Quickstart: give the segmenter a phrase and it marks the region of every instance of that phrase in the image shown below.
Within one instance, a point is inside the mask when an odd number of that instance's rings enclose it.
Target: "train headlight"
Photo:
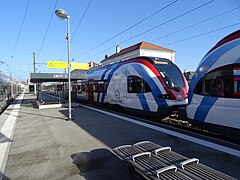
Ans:
[[[178,94],[177,96],[177,100],[182,100],[183,99],[182,95]]]
[[[159,95],[159,98],[166,99],[172,99],[170,95],[171,94],[162,94],[164,95]]]

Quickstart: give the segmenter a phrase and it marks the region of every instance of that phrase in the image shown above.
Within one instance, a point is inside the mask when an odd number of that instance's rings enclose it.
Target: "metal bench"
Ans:
[[[190,159],[175,152],[171,151],[171,147],[163,147],[155,143],[148,141],[144,141],[131,145],[125,145],[117,147],[113,149],[114,153],[121,159],[128,162],[130,166],[134,168],[137,172],[147,179],[235,179],[231,177],[216,170],[199,163],[199,159],[195,158]]]
[[[147,179],[160,179],[158,178],[165,179],[191,179],[186,176],[180,172],[177,171],[177,167],[174,165],[168,165],[165,163],[159,160],[155,155],[150,152],[144,151],[137,148],[131,145],[125,145],[114,148],[113,150],[117,156],[121,159],[126,161],[140,174]]]

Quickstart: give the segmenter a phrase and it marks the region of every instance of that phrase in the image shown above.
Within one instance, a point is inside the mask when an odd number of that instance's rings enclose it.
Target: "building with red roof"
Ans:
[[[142,56],[146,56],[157,57],[166,58],[174,62],[175,55],[175,51],[159,46],[146,42],[143,41],[139,43],[126,48],[121,50],[119,46],[116,47],[116,53],[115,53],[108,57],[106,54],[104,61],[103,59],[101,62],[102,66],[103,65],[119,61],[125,60],[136,57]]]

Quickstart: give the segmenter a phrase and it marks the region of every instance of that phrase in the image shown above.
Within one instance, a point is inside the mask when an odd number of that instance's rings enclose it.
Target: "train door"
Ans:
[[[88,102],[90,103],[94,103],[94,86],[93,88],[94,84],[94,81],[92,80],[91,79],[88,83]]]
[[[111,103],[112,104],[119,105],[125,108],[126,108],[126,99],[127,83],[125,74],[121,71],[114,73],[110,82],[109,82],[107,99],[106,101]]]

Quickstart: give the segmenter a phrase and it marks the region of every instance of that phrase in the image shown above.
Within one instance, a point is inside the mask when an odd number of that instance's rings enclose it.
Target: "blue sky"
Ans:
[[[72,37],[71,44],[71,59],[77,62],[88,62],[90,61],[99,62],[104,58],[105,54],[112,55],[115,51],[115,47],[118,43],[121,49],[125,48],[134,44],[144,41],[168,48],[176,51],[175,62],[182,70],[194,70],[202,58],[212,46],[223,37],[236,30],[240,29],[240,0],[217,0],[213,1],[209,0],[194,1],[188,0],[153,0],[120,0],[50,0],[46,1],[30,0],[0,0],[0,8],[2,15],[0,31],[1,39],[0,62],[0,70],[9,75],[20,80],[24,80],[29,79],[29,73],[33,72],[33,52],[36,52],[36,63],[37,72],[63,72],[63,69],[48,69],[46,64],[48,60],[67,61],[67,42],[64,38],[67,30],[67,21],[59,20],[54,13],[55,9],[62,8],[66,10],[71,19],[71,33]],[[168,7],[123,33],[122,32],[161,9],[168,5]],[[197,9],[192,10],[206,3],[208,4]],[[107,39],[112,39],[103,44]],[[86,10],[90,2],[90,7]],[[26,12],[27,4],[28,8]]]

